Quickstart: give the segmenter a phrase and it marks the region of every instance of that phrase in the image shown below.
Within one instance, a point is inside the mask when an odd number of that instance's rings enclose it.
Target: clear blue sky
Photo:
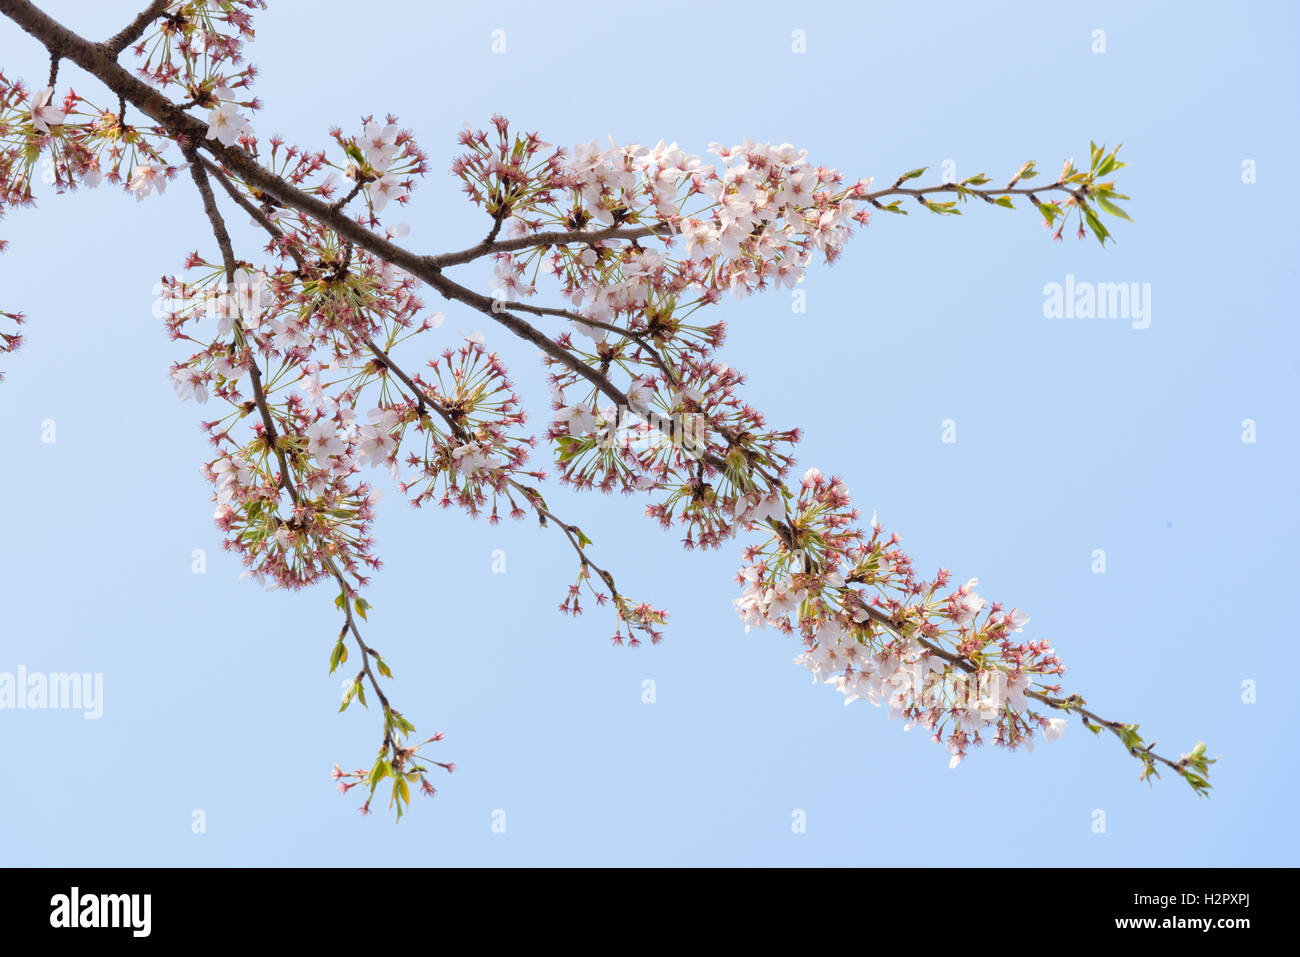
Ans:
[[[212,525],[198,407],[175,400],[166,369],[180,355],[151,314],[153,284],[195,247],[212,252],[194,191],[184,182],[140,204],[110,189],[42,200],[1,223],[0,307],[29,313],[28,346],[3,362],[0,425],[4,605],[0,670],[103,672],[104,717],[61,711],[0,711],[0,862],[11,864],[1066,864],[1292,864],[1297,861],[1293,681],[1297,440],[1296,229],[1286,212],[1297,154],[1297,14],[1290,4],[984,4],[981,11],[912,4],[442,4],[329,2],[275,3],[257,18],[258,132],[321,148],[329,126],[392,111],[417,132],[434,165],[410,208],[411,244],[435,252],[476,242],[485,226],[446,173],[458,127],[499,111],[553,143],[676,140],[693,153],[746,137],[798,144],[816,160],[883,181],[918,165],[1003,177],[1034,157],[1050,176],[1067,155],[1086,159],[1089,140],[1124,143],[1133,225],[1115,222],[1116,245],[1049,240],[1030,212],[973,207],[960,219],[877,217],[834,267],[810,270],[807,314],[794,315],[784,292],[721,307],[732,331],[723,357],[749,374],[748,395],[777,423],[806,429],[800,463],[843,475],[861,505],[899,533],[923,572],[942,566],[1032,615],[1032,635],[1051,639],[1069,666],[1067,680],[1102,714],[1135,722],[1174,756],[1203,738],[1220,761],[1209,802],[1169,777],[1149,790],[1115,740],[1095,740],[1078,726],[1032,755],[982,749],[953,772],[943,751],[864,702],[848,707],[790,662],[797,648],[769,631],[745,634],[731,608],[739,549],[686,554],[630,500],[554,493],[554,505],[584,524],[627,590],[672,610],[666,643],[634,651],[611,648],[609,619],[566,620],[554,610],[573,571],[564,543],[529,522],[490,527],[453,513],[409,510],[394,493],[381,505],[376,534],[387,565],[374,583],[370,634],[398,674],[392,697],[460,769],[398,826],[333,791],[330,767],[368,765],[379,736],[375,714],[335,714],[341,687],[326,665],[337,624],[330,591],[269,595],[239,575]],[[1076,281],[1151,283],[1151,322],[1043,318],[1043,286]],[[478,330],[506,357],[542,431],[547,395],[536,355],[479,316],[449,305],[440,337]],[[136,3],[44,2],[53,15],[97,38],[133,16]],[[0,67],[36,82],[48,68],[41,50],[4,21]],[[97,83],[65,65],[62,82],[103,100]],[[244,256],[260,240],[232,216]],[[506,550],[507,574],[492,575],[492,550]],[[190,572],[197,548],[208,550],[207,574]],[[791,53],[791,31],[805,30],[807,53]],[[791,833],[794,810],[807,812],[807,833]],[[1257,443],[1241,442],[1245,418],[1257,422]],[[657,703],[640,701],[645,678],[656,681]],[[191,833],[193,810],[206,812],[207,833]],[[1242,161],[1255,161],[1258,183],[1242,183]],[[496,28],[506,30],[506,54],[490,52]],[[40,442],[45,419],[57,422],[57,442]],[[1089,568],[1097,548],[1108,556],[1104,576]],[[506,811],[506,834],[492,833],[493,811]],[[950,417],[959,441],[939,441]]]

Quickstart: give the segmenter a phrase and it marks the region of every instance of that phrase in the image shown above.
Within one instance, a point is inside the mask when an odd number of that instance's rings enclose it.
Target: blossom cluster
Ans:
[[[495,117],[495,133],[465,130],[460,141],[470,149],[452,165],[473,201],[482,204],[512,239],[524,240],[545,230],[642,229],[647,239],[663,239],[662,248],[617,235],[577,244],[548,244],[495,255],[495,294],[507,305],[535,296],[542,272],[554,280],[570,308],[548,311],[569,320],[570,328],[556,339],[583,367],[624,372],[627,403],[613,407],[576,365],[551,359],[554,420],[547,435],[555,445],[561,480],[586,488],[666,491],[649,511],[665,525],[682,518],[688,526],[685,544],[714,547],[734,533],[733,511],[744,495],[774,491],[792,462],[797,430],[774,429],[737,393],[744,376],[713,357],[726,335],[722,323],[692,323],[690,316],[730,292],[739,298],[767,288],[797,284],[815,252],[833,261],[855,225],[869,222],[869,209],[855,198],[865,195],[869,179],[846,186],[839,171],[809,164],[805,152],[790,146],[746,142],[731,148],[712,146],[720,164],[711,165],[671,144],[602,147],[593,141],[570,152],[550,149],[535,133],[511,135],[504,119]],[[653,417],[671,440],[646,449],[634,433],[618,444],[599,440],[612,421],[630,412]],[[688,430],[699,437],[689,443],[670,441]]]
[[[534,438],[510,432],[527,421],[500,357],[487,352],[478,341],[468,340],[458,350],[446,349],[440,358],[430,360],[414,381],[442,421],[438,429],[427,411],[415,424],[424,441],[422,450],[409,452],[406,461],[413,475],[398,486],[416,507],[435,499],[443,508],[454,504],[477,516],[491,500],[489,522],[499,521],[499,499],[504,499],[513,518],[522,518],[526,512],[519,502],[523,493],[510,483],[513,477],[544,478],[544,473],[523,470]]]
[[[122,184],[139,196],[155,189],[161,191],[179,169],[164,162],[161,153],[167,142],[156,128],[137,129],[125,126],[119,117],[70,91],[60,99],[52,85],[30,91],[21,81],[12,81],[0,73],[0,218],[8,209],[31,205],[33,176],[61,191],[83,185],[94,188],[104,180]],[[16,351],[24,339],[15,331],[0,330],[0,354]],[[22,313],[0,312],[0,318],[16,327],[22,323]],[[8,244],[0,239],[0,253]]]
[[[415,142],[410,131],[398,128],[395,116],[389,115],[382,125],[372,117],[365,118],[361,136],[345,137],[339,128],[332,129],[331,134],[349,161],[340,168],[343,177],[355,185],[351,188],[363,190],[373,220],[392,200],[405,206],[415,183],[414,177],[424,175],[428,170],[427,158]],[[325,193],[331,193],[339,187],[339,174],[335,173],[325,183]]]
[[[100,106],[70,90],[60,99],[52,85],[29,92],[20,80],[10,84],[0,75],[0,187],[5,205],[23,205],[31,201],[30,186],[37,162],[43,159],[39,173],[41,180],[61,192],[83,186],[94,189],[104,182],[121,186],[139,199],[161,192],[186,164],[169,161],[164,155],[171,140],[164,128],[154,125],[137,126],[127,123],[122,112]]]
[[[191,284],[172,278],[165,288],[163,316],[171,335],[202,347],[170,373],[178,396],[205,404],[211,395],[227,402],[230,412],[202,425],[221,455],[204,470],[215,486],[216,522],[227,534],[227,547],[239,553],[253,575],[273,586],[298,588],[332,575],[331,562],[342,566],[360,586],[366,583],[366,570],[379,568],[368,532],[379,493],[356,476],[365,467],[381,466],[395,472],[400,426],[395,410],[383,406],[378,368],[351,338],[359,329],[366,336],[381,329],[432,328],[430,320],[415,324],[419,302],[356,259],[356,276],[326,291],[320,277],[306,281],[277,265],[271,272],[244,264],[229,281],[221,267],[204,261],[196,252],[187,264],[200,274]],[[253,369],[263,392],[270,430],[249,396]],[[368,307],[364,319],[350,311],[363,303]],[[362,403],[371,394],[376,404],[368,409]],[[247,418],[252,429],[235,428]]]
[[[1046,642],[1017,640],[1029,618],[1018,608],[1007,610],[977,594],[977,578],[951,589],[949,572],[941,569],[932,580],[918,578],[896,535],[885,535],[873,514],[869,533],[855,525],[858,516],[844,482],[809,468],[788,510],[778,510],[781,531],[745,550],[745,564],[737,576],[743,588],[734,605],[746,628],[770,626],[799,638],[805,648],[794,661],[843,694],[847,704],[860,699],[887,706],[891,716],[922,727],[949,750],[953,768],[966,756],[968,748],[989,741],[1008,748],[1029,747],[1039,729],[1050,742],[1063,734],[1067,721],[1035,711],[1026,695],[1060,692],[1053,680],[1066,669]]]
[[[133,46],[133,53],[141,61],[135,70],[141,78],[162,90],[179,93],[187,105],[217,110],[222,100],[229,102],[230,97],[217,97],[218,89],[232,90],[249,86],[257,74],[256,68],[244,62],[244,44],[253,38],[252,11],[266,8],[265,0],[178,0],[167,6],[162,17]]]

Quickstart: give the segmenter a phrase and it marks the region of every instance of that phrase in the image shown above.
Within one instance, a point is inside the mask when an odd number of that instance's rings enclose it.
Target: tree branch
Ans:
[[[667,237],[672,235],[672,230],[665,223],[654,227],[610,227],[602,230],[554,231],[537,233],[494,242],[495,230],[487,239],[473,247],[459,251],[426,257],[426,262],[438,268],[466,263],[483,256],[556,245],[591,244],[603,241],[618,240],[631,240],[653,236]]]
[[[103,48],[114,57],[117,57],[120,53],[139,39],[151,23],[164,13],[165,9],[175,0],[155,0],[137,15],[135,19],[114,36],[102,43]]]

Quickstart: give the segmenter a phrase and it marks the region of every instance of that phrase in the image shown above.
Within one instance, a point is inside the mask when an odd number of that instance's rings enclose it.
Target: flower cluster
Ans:
[[[1065,718],[1048,718],[1029,704],[1061,689],[1052,681],[1066,669],[1046,642],[1017,640],[1029,618],[1017,608],[1008,610],[977,595],[975,578],[951,590],[947,569],[928,580],[918,578],[896,535],[885,536],[873,515],[869,534],[854,524],[858,516],[844,482],[809,469],[788,512],[781,510],[778,533],[747,549],[738,580],[744,587],[734,605],[747,628],[771,626],[800,638],[805,650],[794,659],[818,680],[839,689],[847,703],[860,699],[889,707],[890,716],[924,728],[948,748],[954,768],[970,747],[989,741],[1010,748],[1029,746],[1038,729],[1051,741],[1063,734]]]
[[[265,0],[177,0],[166,8],[164,14],[133,47],[134,54],[142,61],[136,69],[140,77],[163,90],[177,89],[188,105],[219,110],[221,100],[229,101],[230,97],[218,97],[217,89],[232,90],[248,86],[256,75],[256,67],[244,64],[243,45],[253,38],[252,11],[266,8]]]
[[[60,192],[82,186],[96,188],[103,182],[119,184],[140,200],[156,191],[160,193],[185,165],[169,162],[163,155],[171,139],[163,128],[151,125],[137,127],[127,123],[122,113],[101,107],[72,91],[60,98],[52,85],[30,92],[19,82],[10,83],[0,76],[0,211],[6,205],[25,205],[31,202],[30,186],[36,165],[41,159],[40,179]]]
[[[222,456],[204,470],[216,485],[217,523],[227,534],[227,547],[237,551],[255,576],[280,587],[301,587],[331,575],[340,566],[360,585],[366,584],[366,570],[379,567],[368,532],[378,494],[356,476],[365,466],[395,469],[400,422],[385,404],[381,368],[363,346],[372,334],[388,339],[433,328],[432,320],[414,323],[419,301],[361,267],[330,291],[322,289],[322,277],[306,278],[277,267],[271,273],[241,265],[233,279],[195,253],[187,264],[202,274],[192,283],[169,280],[165,321],[173,336],[198,344],[201,349],[171,371],[178,397],[206,403],[212,394],[231,407],[226,416],[203,424]],[[245,418],[252,420],[251,434],[235,430]],[[248,395],[260,389],[264,411]],[[375,406],[361,405],[367,395],[374,396]]]
[[[535,207],[549,207],[558,197],[563,178],[562,149],[547,153],[551,146],[534,133],[512,136],[506,118],[495,114],[491,119],[496,132],[494,138],[485,131],[464,128],[457,139],[468,151],[456,158],[451,167],[451,173],[462,180],[464,190],[471,202],[484,208],[493,219],[497,229],[508,218]],[[586,225],[585,221],[573,221],[568,228],[579,229]]]
[[[359,136],[345,137],[339,128],[332,129],[331,134],[349,160],[327,179],[324,190],[328,195],[340,187],[339,174],[352,183],[353,195],[358,190],[363,191],[370,210],[372,222],[393,201],[405,206],[415,183],[414,177],[424,175],[428,170],[427,158],[416,144],[410,131],[399,129],[396,116],[388,115],[383,126],[371,116],[364,119],[362,132]]]
[[[30,120],[30,110],[27,106],[27,94],[21,83],[11,82],[0,72],[0,218],[4,217],[8,208],[30,206],[33,201],[30,182],[33,149],[23,121],[23,113],[26,107]],[[23,339],[20,328],[24,320],[22,313],[0,312],[0,319],[7,324],[0,328],[0,355],[15,351],[22,345]],[[5,251],[8,244],[6,240],[0,239],[0,254]],[[0,372],[0,382],[4,373]]]
[[[405,461],[416,477],[405,480],[398,487],[416,507],[435,499],[443,508],[455,504],[475,516],[489,507],[489,522],[499,521],[499,499],[504,499],[513,518],[522,518],[526,512],[519,502],[523,493],[511,481],[526,476],[541,480],[544,474],[523,470],[534,438],[510,432],[527,421],[500,357],[487,352],[479,342],[468,340],[458,350],[447,349],[414,379],[432,413],[426,410],[413,423],[424,442],[419,454],[412,450]],[[415,417],[415,412],[408,408],[406,414]]]
[[[808,163],[805,152],[788,145],[746,143],[728,148],[714,143],[710,150],[722,162],[711,165],[671,144],[600,147],[594,140],[565,156],[542,164],[538,182],[520,190],[526,197],[511,205],[508,235],[527,235],[552,226],[575,230],[598,224],[608,227],[645,226],[679,238],[662,252],[603,241],[583,247],[557,246],[545,257],[548,271],[561,280],[563,294],[586,317],[606,322],[617,322],[671,305],[688,309],[730,293],[739,298],[770,287],[794,287],[816,252],[833,262],[856,225],[868,224],[871,210],[856,197],[865,195],[871,180],[862,180],[846,187],[841,172]],[[522,259],[526,264],[544,255],[536,250]],[[536,139],[517,136],[517,148]],[[518,270],[518,257],[509,263]]]
[[[337,783],[337,791],[346,795],[353,787],[364,786],[370,794],[359,810],[363,816],[372,813],[370,807],[378,784],[389,777],[393,782],[389,805],[399,819],[409,806],[412,786],[417,784],[420,794],[431,797],[437,792],[427,776],[431,768],[421,762],[428,760],[419,753],[428,744],[442,741],[445,736],[441,731],[436,733],[418,744],[398,748],[390,755],[381,755],[369,771],[361,769],[345,772],[335,763],[331,776]],[[432,765],[438,767],[449,773],[455,773],[455,764],[450,762],[428,761]],[[363,689],[354,693],[364,696]],[[398,722],[405,721],[397,714]]]
[[[290,455],[290,481],[305,489],[296,504],[286,497],[280,468],[264,437],[237,448],[222,441],[223,455],[204,467],[204,475],[215,485],[215,523],[226,534],[225,547],[239,555],[251,575],[271,588],[300,588],[333,576],[332,563],[338,562],[360,587],[367,583],[366,569],[377,569],[381,563],[373,554],[369,530],[380,494],[363,482],[349,481],[359,455],[356,431],[339,427],[335,419],[323,419],[304,429],[307,448],[305,453],[295,449]]]
[[[685,545],[715,547],[735,532],[735,511],[745,496],[773,494],[790,465],[798,430],[773,429],[737,392],[744,376],[713,357],[724,338],[723,325],[692,322],[691,315],[729,292],[740,297],[770,287],[797,284],[815,252],[833,261],[854,225],[869,222],[869,209],[858,200],[870,184],[866,179],[846,187],[838,171],[809,164],[804,152],[790,146],[752,143],[711,149],[721,162],[712,166],[671,144],[602,147],[594,141],[571,151],[550,151],[535,133],[511,135],[504,118],[494,117],[495,134],[466,130],[460,141],[471,149],[452,165],[472,200],[483,205],[509,237],[520,242],[551,227],[601,236],[580,244],[549,243],[496,254],[495,293],[502,302],[530,311],[523,301],[536,294],[541,273],[555,280],[570,308],[546,310],[571,324],[556,340],[577,362],[551,359],[554,419],[550,431],[561,479],[579,487],[664,492],[648,511],[665,526],[679,520],[686,526]],[[611,406],[582,368],[624,372],[626,403]],[[637,237],[662,240],[662,247],[647,247]],[[662,434],[665,441],[648,441],[650,431]]]
[[[167,178],[176,174],[178,168],[169,166],[160,157],[166,142],[157,129],[136,130],[125,126],[117,116],[97,108],[72,92],[58,99],[53,86],[29,91],[21,81],[11,81],[0,72],[0,219],[8,209],[33,204],[32,182],[39,162],[41,180],[61,191],[83,185],[96,188],[104,178],[122,183],[139,196],[155,187],[161,191]],[[14,351],[24,342],[19,328],[24,321],[22,313],[0,312],[8,328],[0,329],[0,355]],[[0,239],[0,253],[8,244]]]

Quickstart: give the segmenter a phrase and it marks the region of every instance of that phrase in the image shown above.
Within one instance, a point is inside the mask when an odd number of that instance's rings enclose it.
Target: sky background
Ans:
[[[406,213],[413,248],[435,252],[472,245],[487,225],[446,173],[459,127],[500,112],[554,144],[674,140],[691,153],[749,138],[797,144],[816,162],[883,183],[918,165],[1004,179],[1032,157],[1050,177],[1069,155],[1086,164],[1089,140],[1125,143],[1119,182],[1136,223],[1107,220],[1118,242],[1052,242],[1029,209],[969,208],[962,218],[876,216],[833,267],[810,268],[803,315],[784,290],[716,309],[731,330],[722,358],[748,374],[747,395],[775,424],[805,429],[799,463],[843,476],[859,505],[898,533],[921,572],[980,578],[980,592],[1030,612],[1029,637],[1050,639],[1068,666],[1066,684],[1102,715],[1132,722],[1174,758],[1203,738],[1219,762],[1208,802],[1171,775],[1148,788],[1114,738],[1095,739],[1079,726],[1032,754],[984,748],[950,771],[946,751],[865,702],[849,706],[790,662],[798,647],[772,631],[745,633],[732,608],[740,546],[689,554],[642,514],[642,500],[548,492],[555,510],[582,524],[625,591],[671,610],[665,643],[632,651],[611,647],[612,618],[593,612],[574,622],[554,610],[575,570],[566,542],[529,521],[491,527],[453,512],[410,510],[387,481],[375,532],[386,566],[373,582],[369,636],[397,673],[390,697],[459,769],[398,825],[334,791],[330,767],[369,767],[380,735],[377,713],[337,713],[341,679],[326,672],[337,625],[332,589],[269,594],[245,579],[212,524],[199,407],[175,399],[166,370],[181,354],[151,314],[154,284],[194,248],[216,253],[187,180],[140,204],[112,189],[53,196],[1,223],[0,307],[29,314],[28,345],[1,361],[0,671],[103,672],[104,717],[91,722],[75,711],[0,711],[0,863],[15,865],[1297,865],[1294,669],[1297,508],[1297,232],[1285,209],[1297,154],[1297,11],[1289,4],[983,4],[980,12],[929,4],[446,4],[274,2],[257,17],[258,132],[321,149],[333,124],[357,130],[362,114],[393,112],[416,133],[433,166]],[[549,406],[537,355],[481,316],[425,297],[448,318],[410,363],[475,330],[506,358],[540,435]],[[1150,283],[1152,323],[1043,317],[1044,285],[1081,281]],[[92,39],[116,33],[138,5],[44,0],[43,8]],[[0,69],[38,85],[48,68],[44,51],[7,21],[0,23]],[[98,82],[65,64],[59,88],[106,101]],[[230,216],[242,256],[262,246],[242,215]],[[485,269],[460,267],[457,276],[487,289]],[[191,572],[193,550],[207,550],[206,574]],[[957,442],[941,442],[942,420],[956,420]],[[505,550],[506,574],[492,574],[493,550]],[[1257,442],[1242,442],[1242,420],[1256,421]],[[1093,550],[1106,550],[1106,574],[1092,572]],[[792,53],[792,31],[805,31],[806,53]]]

